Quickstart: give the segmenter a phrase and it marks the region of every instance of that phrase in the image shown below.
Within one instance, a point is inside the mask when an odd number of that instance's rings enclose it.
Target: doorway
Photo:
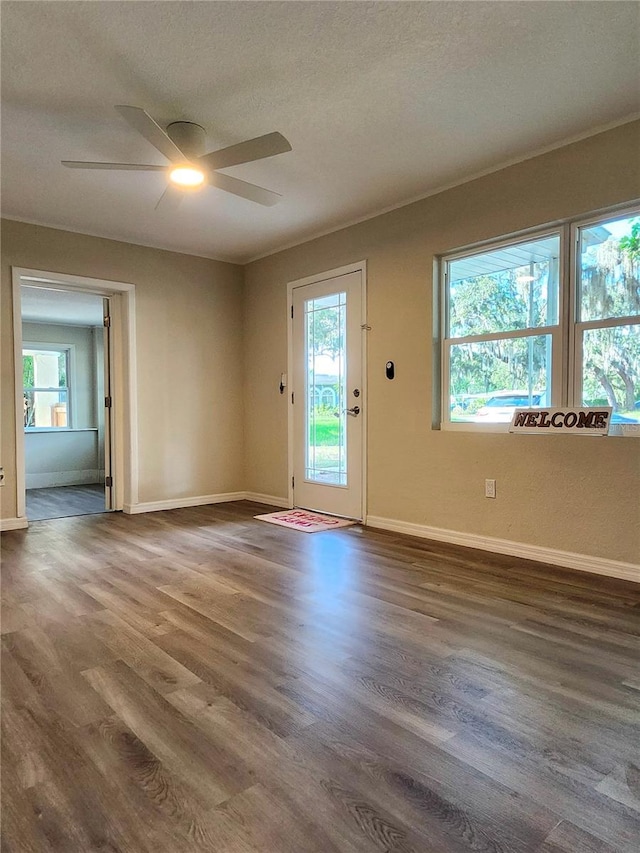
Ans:
[[[26,514],[29,521],[105,512],[112,508],[110,465],[110,400],[108,393],[111,369],[109,354],[109,300],[95,294],[42,288],[21,283],[23,398],[26,501]]]
[[[359,264],[290,284],[291,325],[289,371],[292,381],[290,404],[290,436],[291,502],[295,506],[360,520],[365,516],[364,495],[366,422],[365,367],[365,280],[364,264]]]
[[[16,403],[16,472],[17,526],[26,526],[31,521],[132,508],[137,503],[135,357],[135,296],[134,285],[16,268],[12,269],[13,276]]]

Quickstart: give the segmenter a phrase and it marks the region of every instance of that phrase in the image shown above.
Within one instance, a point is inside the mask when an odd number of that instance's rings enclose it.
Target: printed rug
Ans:
[[[355,521],[330,516],[300,509],[293,509],[254,516],[256,519],[308,533],[312,533],[354,525]]]

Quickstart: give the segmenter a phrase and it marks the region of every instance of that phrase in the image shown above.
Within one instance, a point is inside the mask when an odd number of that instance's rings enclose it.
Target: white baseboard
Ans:
[[[261,504],[271,505],[284,508],[289,508],[289,502],[287,498],[252,492],[244,492],[244,499]]]
[[[26,474],[26,489],[32,489],[90,484],[101,482],[98,469],[87,469],[83,470]]]
[[[124,512],[130,514],[135,514],[198,506],[233,501],[244,500],[246,493],[242,492],[223,493],[219,494],[171,499],[167,500],[124,505]]]
[[[287,508],[289,504],[286,498],[250,492],[239,491],[235,492],[183,498],[152,502],[124,505],[124,513],[135,514],[196,506],[226,502],[245,500]]]
[[[640,583],[640,565],[598,557],[480,535],[438,528],[369,515],[367,519],[367,526],[414,536],[527,559],[573,569],[609,576]]]
[[[12,518],[8,518],[0,519],[0,532],[22,529],[26,529],[28,526],[28,521],[26,517],[18,518],[17,516]]]

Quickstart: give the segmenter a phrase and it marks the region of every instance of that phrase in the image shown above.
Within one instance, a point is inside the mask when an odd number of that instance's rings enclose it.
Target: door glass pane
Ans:
[[[347,486],[346,429],[346,330],[346,292],[305,301],[305,307],[306,423],[305,480],[330,485]]]
[[[590,226],[580,229],[580,295],[579,316],[581,321],[586,321],[640,314],[640,217],[636,216]]]
[[[582,399],[583,405],[609,405],[613,407],[612,423],[640,423],[640,324],[585,330],[583,338],[583,358]]]
[[[552,335],[540,335],[452,345],[450,349],[450,414],[452,422],[495,423],[510,423],[514,409],[550,405]]]
[[[554,325],[558,323],[558,301],[560,237],[556,234],[532,241],[514,244],[452,261],[448,265],[449,336],[455,338]]]

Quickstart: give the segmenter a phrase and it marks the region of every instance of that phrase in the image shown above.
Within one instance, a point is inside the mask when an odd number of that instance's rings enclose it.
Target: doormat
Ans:
[[[355,521],[330,516],[303,510],[294,509],[254,516],[255,518],[270,523],[309,533],[319,532],[342,527],[350,526],[356,523]]]

